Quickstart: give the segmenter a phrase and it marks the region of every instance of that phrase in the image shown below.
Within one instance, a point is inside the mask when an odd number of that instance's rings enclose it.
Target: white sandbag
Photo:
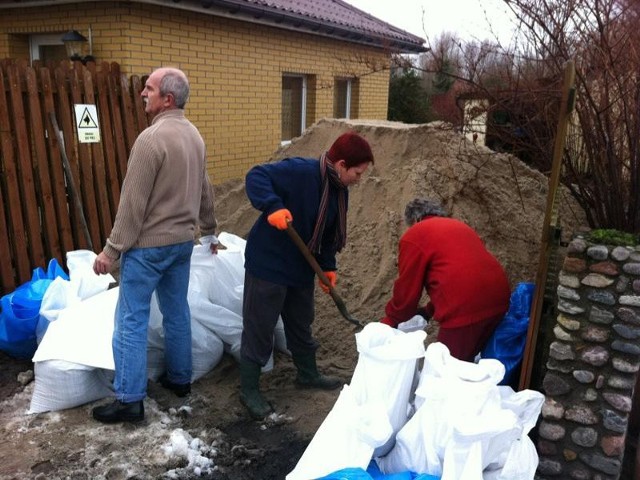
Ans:
[[[515,414],[518,420],[519,432],[518,438],[511,444],[508,450],[504,450],[494,463],[487,466],[483,472],[484,480],[533,480],[538,466],[539,458],[533,441],[527,435],[536,424],[542,408],[545,398],[542,393],[531,390],[523,390],[515,393],[510,386],[500,386],[501,406],[511,411]]]
[[[114,324],[114,316],[119,290],[119,286],[97,294],[60,311],[57,321],[51,323],[48,328],[33,357],[33,363],[48,360],[62,360],[83,365],[110,370],[114,370],[112,347],[112,339]]]
[[[420,330],[424,330],[427,327],[428,323],[426,319],[420,315],[416,315],[408,320],[397,325],[397,329],[403,332],[408,333]]]
[[[349,386],[345,384],[334,406],[321,425],[294,469],[286,476],[286,480],[307,480],[319,478],[345,468],[359,468],[366,469],[371,459],[375,447],[385,442],[392,433],[391,425],[384,421],[386,413],[384,404],[371,402],[363,406],[358,405]]]
[[[73,284],[69,281],[61,277],[56,277],[52,282],[44,293],[39,312],[40,316],[36,329],[36,334],[37,342],[40,343],[50,323],[57,320],[60,311],[68,307],[81,301]]]
[[[39,314],[51,322],[56,320],[61,310],[81,301],[81,300],[71,282],[61,277],[56,277],[51,283],[45,292],[41,304],[40,310]]]
[[[386,416],[392,427],[394,433],[385,444],[375,449],[374,456],[383,456],[391,450],[395,440],[394,436],[407,421],[414,377],[417,369],[417,360],[425,355],[424,341],[427,335],[424,331],[418,330],[407,333],[378,322],[373,322],[366,325],[363,330],[355,335],[359,356],[350,385],[353,396],[357,404],[362,406],[371,403],[380,402],[384,404]]]
[[[407,470],[439,476],[443,476],[444,462],[447,449],[455,447],[451,440],[456,426],[472,425],[472,428],[479,428],[473,422],[483,415],[484,411],[492,405],[500,405],[501,398],[497,385],[504,374],[504,366],[496,360],[483,360],[477,364],[461,361],[451,357],[447,347],[437,341],[427,348],[424,364],[416,394],[416,406],[421,399],[420,406],[414,415],[396,435],[396,444],[389,454],[376,460],[380,468],[386,474],[401,472]],[[470,458],[468,462],[473,462],[475,458]]]
[[[191,383],[205,375],[216,367],[222,358],[224,351],[223,341],[214,333],[208,330],[199,323],[195,322],[192,325],[192,372]],[[162,330],[154,332],[157,337],[154,342],[162,343],[162,348],[153,347],[149,346],[147,350],[147,366],[148,378],[156,382],[165,371],[164,348],[164,332]]]
[[[194,249],[195,266],[192,270],[188,299],[192,310],[192,330],[193,380],[202,376],[215,367],[220,360],[225,348],[239,355],[242,326],[241,310],[244,278],[244,240],[231,234],[221,233],[219,239],[228,248],[214,255],[197,245]],[[96,276],[92,270],[95,253],[88,251],[74,251],[67,256],[71,280],[71,290],[79,292],[80,301],[56,311],[57,307],[48,310],[52,316],[57,315],[56,321],[50,323],[33,358],[36,363],[51,360],[60,360],[98,369],[114,370],[112,343],[115,311],[118,298],[119,287],[104,291],[113,280],[110,275]],[[155,381],[164,371],[164,344],[160,313],[156,301],[152,305],[147,351],[148,377]],[[275,337],[276,347],[285,351],[283,327],[279,320]],[[56,410],[59,403],[39,406],[48,410]],[[273,367],[272,358],[263,371],[267,371]],[[65,302],[60,295],[57,306],[62,306]],[[92,396],[90,391],[85,396],[73,394],[77,397],[88,398]],[[225,344],[220,336],[227,336]]]
[[[212,255],[207,248],[199,245],[194,247],[191,262],[191,269],[188,298],[192,318],[211,330],[223,341],[225,352],[233,356],[236,361],[240,361],[241,336],[243,327],[242,318],[242,307],[244,283],[244,253],[247,242],[239,237],[222,231],[218,237],[221,243],[227,247],[225,250],[219,250],[217,255]],[[287,349],[281,317],[276,324],[274,335],[274,348],[290,355]],[[262,368],[263,373],[273,369],[273,353],[266,366]]]
[[[115,280],[111,274],[97,275],[93,270],[93,264],[97,256],[94,251],[86,250],[77,250],[68,252],[66,255],[67,266],[69,273],[70,281],[77,296],[84,300],[93,296],[98,293],[106,291]]]
[[[238,360],[240,348],[242,328],[242,316],[220,305],[216,304],[201,296],[192,295],[189,299],[189,304],[192,320],[202,325],[213,332],[221,339],[224,344],[224,350]]]
[[[35,363],[34,368],[35,379],[33,392],[28,413],[33,414],[50,411],[54,411],[72,408],[113,395],[112,386],[113,371],[98,369],[60,360],[49,360]]]
[[[420,381],[416,391],[415,405],[416,410],[420,408],[424,399],[420,392],[431,394],[432,390],[422,386],[425,382],[433,378],[456,379],[468,382],[477,385],[483,385],[487,388],[494,388],[504,377],[505,369],[502,363],[494,359],[483,359],[476,363],[462,361],[452,356],[446,346],[438,341],[429,346],[425,355],[425,361],[420,376]],[[480,363],[482,368],[477,367]]]
[[[503,466],[496,470],[485,470],[483,474],[483,480],[533,480],[539,464],[539,457],[535,445],[528,435],[524,435],[513,442],[509,450]]]
[[[501,398],[501,402],[502,406],[514,412],[517,416],[525,434],[529,433],[537,423],[541,410],[545,400],[545,396],[540,392],[532,390],[523,390],[516,392],[509,386],[499,386],[499,391]]]
[[[226,232],[221,232],[218,236],[218,240],[222,244],[229,249],[233,247],[238,248],[242,252],[243,258],[243,266],[244,264],[244,252],[246,248],[246,240],[239,236]]]
[[[224,352],[230,354],[236,361],[240,361],[241,338],[242,332],[242,316],[223,307],[212,303],[206,299],[200,296],[192,296],[190,299],[190,307],[192,320],[215,334],[221,340]],[[277,338],[279,328],[283,332],[283,327],[281,318],[276,326],[276,331],[274,337],[274,347],[282,351],[282,347],[278,345]],[[262,370],[263,374],[273,369],[273,352],[268,362]]]
[[[232,244],[225,250],[220,250],[215,256],[202,245],[195,245],[191,258],[191,265],[188,297],[198,297],[237,313],[241,315],[244,278],[244,250]]]
[[[484,471],[488,465],[495,465],[504,459],[504,455],[520,435],[520,430],[517,417],[513,412],[501,408],[500,404],[487,402],[482,410],[472,418],[468,418],[465,422],[459,422],[454,425],[451,438],[446,446],[443,467],[442,480],[457,480],[462,478],[470,480],[484,480]]]
[[[536,422],[544,401],[544,395],[538,392],[527,390],[516,393],[509,387],[499,387],[500,402],[487,402],[481,414],[467,422],[456,424],[451,441],[452,446],[446,450],[442,480],[468,479],[487,480],[533,480],[538,464],[538,457],[533,443],[527,435]]]
[[[223,342],[216,334],[194,319],[192,311],[191,323],[192,345],[192,382],[203,376],[213,369],[220,361],[224,352]],[[155,292],[152,297],[148,330],[147,363],[147,370],[148,378],[156,382],[165,371],[164,350],[164,330],[162,324],[162,317]]]
[[[278,318],[274,332],[274,348],[279,351],[291,356],[291,354],[287,347],[286,337],[284,331],[284,327],[283,322],[281,317]]]
[[[154,291],[150,306],[150,317],[147,332],[147,377],[156,383],[160,377],[166,370],[164,360],[164,334],[162,326],[162,317],[159,308],[156,295]]]
[[[77,406],[113,395],[111,383],[114,367],[112,349],[112,339],[115,307],[118,295],[118,287],[94,295],[86,300],[73,303],[69,306],[60,310],[56,320],[50,323],[33,357],[35,378],[30,413],[60,410]],[[74,292],[75,285],[69,289]]]
[[[93,263],[97,256],[94,252],[87,250],[77,250],[66,253],[67,265],[69,273],[69,281],[61,277],[56,277],[44,293],[40,308],[40,317],[36,330],[36,337],[39,344],[50,323],[57,320],[60,311],[82,300],[90,297],[98,293],[106,291],[115,280],[112,275],[96,275],[93,271]]]

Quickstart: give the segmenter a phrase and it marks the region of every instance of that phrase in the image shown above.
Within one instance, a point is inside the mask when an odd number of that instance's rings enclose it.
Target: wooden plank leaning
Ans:
[[[541,246],[535,285],[535,292],[532,305],[525,347],[520,375],[519,390],[530,388],[531,384],[534,360],[536,356],[536,347],[538,339],[541,316],[545,299],[545,293],[551,255],[555,245],[556,228],[559,228],[557,194],[566,134],[575,99],[575,90],[574,86],[575,74],[574,60],[569,60],[565,66],[559,116],[553,153],[551,176],[550,174],[546,210],[542,230]]]
[[[73,203],[77,211],[78,217],[81,223],[85,240],[89,246],[90,249],[93,250],[93,246],[87,225],[86,219],[83,208],[81,198],[78,192],[69,160],[67,156],[62,133],[59,128],[56,117],[54,112],[49,112],[49,119],[59,146],[65,173]]]
[[[68,86],[67,73],[71,69],[67,68],[57,68],[54,70],[55,82],[55,92],[57,92],[57,112],[60,130],[67,133],[63,134],[64,146],[64,152],[68,159],[74,182],[80,196],[81,183],[80,170],[78,159],[78,151],[74,134],[76,126],[74,121],[73,106],[70,102],[70,94]],[[72,221],[72,228],[75,247],[81,249],[88,249],[92,243],[87,241],[82,222],[78,215],[77,209],[70,206],[69,210]]]

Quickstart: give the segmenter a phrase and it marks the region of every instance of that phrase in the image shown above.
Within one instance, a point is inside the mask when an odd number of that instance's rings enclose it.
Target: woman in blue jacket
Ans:
[[[316,352],[318,345],[312,334],[312,325],[314,318],[314,271],[299,249],[285,231],[290,222],[308,246],[332,284],[336,284],[336,254],[344,247],[346,240],[346,218],[348,203],[348,187],[358,182],[362,175],[374,161],[370,146],[364,138],[354,132],[347,132],[336,139],[329,150],[316,159],[294,157],[253,167],[246,176],[246,193],[253,206],[262,212],[249,234],[245,254],[245,276],[243,306],[243,330],[241,344],[241,400],[254,418],[261,419],[273,410],[259,391],[259,380],[262,367],[268,362],[273,349],[275,324],[282,315],[287,345],[297,369],[296,385],[307,388],[333,389],[340,386],[341,380],[319,374],[316,364]],[[330,290],[319,281],[325,293]]]

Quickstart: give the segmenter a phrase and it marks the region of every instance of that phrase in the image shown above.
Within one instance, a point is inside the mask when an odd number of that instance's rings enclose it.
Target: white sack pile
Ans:
[[[111,382],[114,368],[112,345],[113,323],[119,288],[106,289],[115,279],[111,276],[97,276],[91,270],[96,254],[86,250],[67,253],[70,281],[57,278],[45,292],[40,312],[41,320],[38,326],[39,345],[33,358],[35,382],[29,413],[37,413],[71,408],[113,395]],[[246,242],[242,238],[223,232],[217,237],[228,248],[213,256],[205,246],[195,245],[192,256],[188,300],[191,311],[193,371],[192,381],[197,380],[215,367],[226,351],[238,361],[242,328],[242,301],[244,278],[244,251]],[[148,334],[148,377],[155,382],[164,371],[164,344],[161,315],[155,297],[152,302]],[[280,320],[276,328],[275,343],[277,349],[286,352],[283,326]],[[264,370],[272,368],[272,361]]]
[[[373,458],[383,473],[388,475],[407,471],[440,477],[444,480],[533,480],[538,463],[538,456],[528,433],[536,424],[545,396],[533,390],[514,391],[508,386],[497,386],[504,376],[505,368],[499,361],[491,359],[481,360],[477,363],[463,362],[451,356],[447,347],[440,343],[433,343],[424,351],[424,331],[404,332],[379,323],[369,323],[356,337],[359,359],[350,385],[345,385],[336,403],[318,430],[293,471],[287,475],[286,480],[299,480],[322,477],[346,468],[360,468],[365,470]],[[424,362],[418,376],[419,361],[422,357]]]

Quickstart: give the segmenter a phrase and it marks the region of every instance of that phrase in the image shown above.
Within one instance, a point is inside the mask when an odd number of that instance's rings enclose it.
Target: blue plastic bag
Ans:
[[[61,277],[66,280],[69,280],[69,276],[62,268],[58,263],[57,259],[53,258],[49,262],[46,273],[40,266],[34,269],[32,273],[32,277],[31,281],[46,279],[53,280],[58,277]]]
[[[417,474],[416,472],[408,471],[400,472],[392,474],[384,474],[380,471],[376,461],[372,460],[368,466],[367,471],[371,476],[373,480],[440,480],[442,477],[428,474]]]
[[[345,468],[332,473],[317,480],[372,480],[372,477],[366,471],[361,468]]]
[[[361,468],[345,468],[325,476],[317,480],[440,480],[442,477],[426,474],[418,474],[414,472],[408,471],[389,474],[385,474],[381,472],[375,460],[371,460],[366,471]]]
[[[512,382],[519,380],[514,376],[519,369],[523,357],[529,323],[530,311],[536,284],[525,282],[517,284],[511,295],[509,308],[505,316],[488,341],[481,353],[481,358],[492,358],[501,361],[505,367],[505,375],[500,384],[513,386]]]
[[[22,358],[31,358],[37,347],[36,329],[39,319],[39,313],[42,300],[47,289],[53,280],[59,276],[69,281],[69,277],[59,265],[56,259],[52,259],[49,263],[46,273],[40,266],[32,271],[32,280],[21,285],[14,291],[0,298],[0,349],[15,357]]]

